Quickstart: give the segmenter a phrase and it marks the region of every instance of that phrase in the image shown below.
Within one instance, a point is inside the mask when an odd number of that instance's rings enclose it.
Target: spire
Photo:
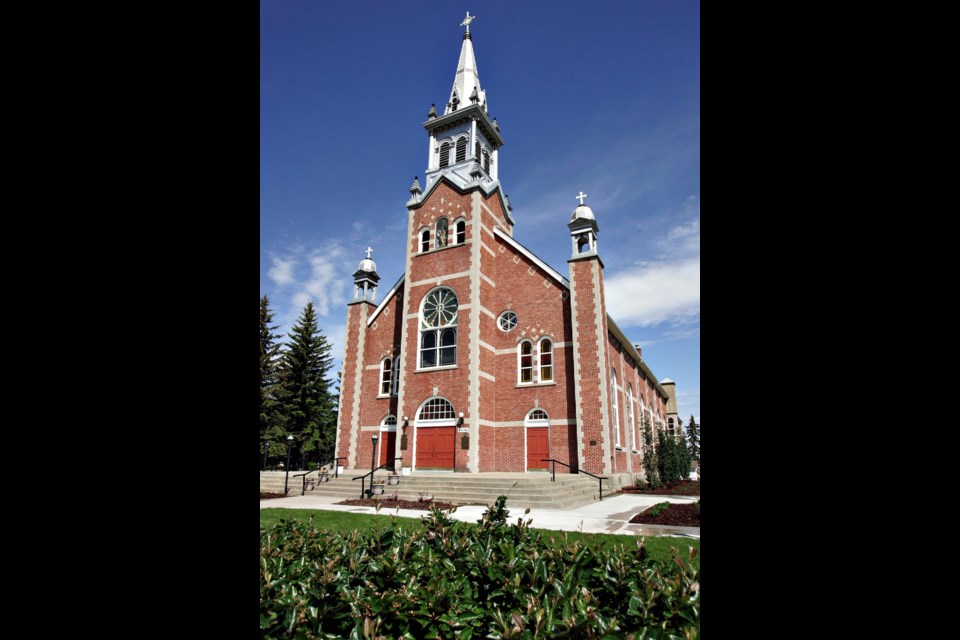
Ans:
[[[487,105],[486,95],[480,85],[478,76],[477,67],[469,26],[476,16],[470,16],[468,11],[467,16],[461,25],[467,28],[462,44],[461,52],[453,86],[450,96],[450,100],[445,111],[445,115],[456,109],[456,104],[452,106],[455,95],[461,105],[465,97],[472,102]]]

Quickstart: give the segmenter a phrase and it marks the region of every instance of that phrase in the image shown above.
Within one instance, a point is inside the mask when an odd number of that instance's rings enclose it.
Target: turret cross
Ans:
[[[587,194],[586,194],[581,191],[578,196],[575,197],[575,199],[579,199],[580,200],[580,204],[582,207],[584,203],[583,201],[587,196]]]

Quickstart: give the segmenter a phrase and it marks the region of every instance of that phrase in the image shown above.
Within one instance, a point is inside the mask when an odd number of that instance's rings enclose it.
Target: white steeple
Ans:
[[[445,115],[474,103],[483,107],[485,112],[489,113],[486,103],[486,95],[480,86],[476,62],[469,25],[477,16],[471,16],[467,13],[467,17],[460,26],[466,26],[459,60],[454,82],[449,99],[444,112]]]

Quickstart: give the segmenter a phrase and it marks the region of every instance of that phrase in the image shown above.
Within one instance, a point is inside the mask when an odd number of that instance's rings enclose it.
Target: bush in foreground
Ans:
[[[636,632],[636,638],[699,637],[699,573],[679,552],[667,566],[648,558],[639,542],[634,550],[595,550],[575,542],[559,546],[552,545],[522,519],[508,526],[502,497],[475,527],[460,525],[438,510],[425,517],[423,528],[412,530],[388,527],[361,534],[329,534],[302,523],[282,522],[272,529],[260,531],[260,636],[276,638],[395,637],[505,637],[619,637]]]

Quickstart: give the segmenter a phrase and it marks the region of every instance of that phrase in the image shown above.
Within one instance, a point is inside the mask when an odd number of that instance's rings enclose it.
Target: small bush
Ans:
[[[504,497],[485,513],[478,527],[456,522],[437,509],[423,519],[424,526],[414,530],[392,526],[366,533],[330,534],[304,523],[281,521],[274,529],[260,529],[260,634],[267,638],[385,637],[389,638],[574,637],[582,638],[623,637],[634,632],[644,638],[699,637],[699,571],[686,558],[676,551],[672,562],[665,565],[648,558],[641,539],[634,548],[594,549],[575,541],[553,545],[522,518],[508,525]]]
[[[658,503],[648,509],[643,513],[651,517],[656,517],[665,510],[670,507],[671,503],[667,502],[661,502],[663,503]]]

